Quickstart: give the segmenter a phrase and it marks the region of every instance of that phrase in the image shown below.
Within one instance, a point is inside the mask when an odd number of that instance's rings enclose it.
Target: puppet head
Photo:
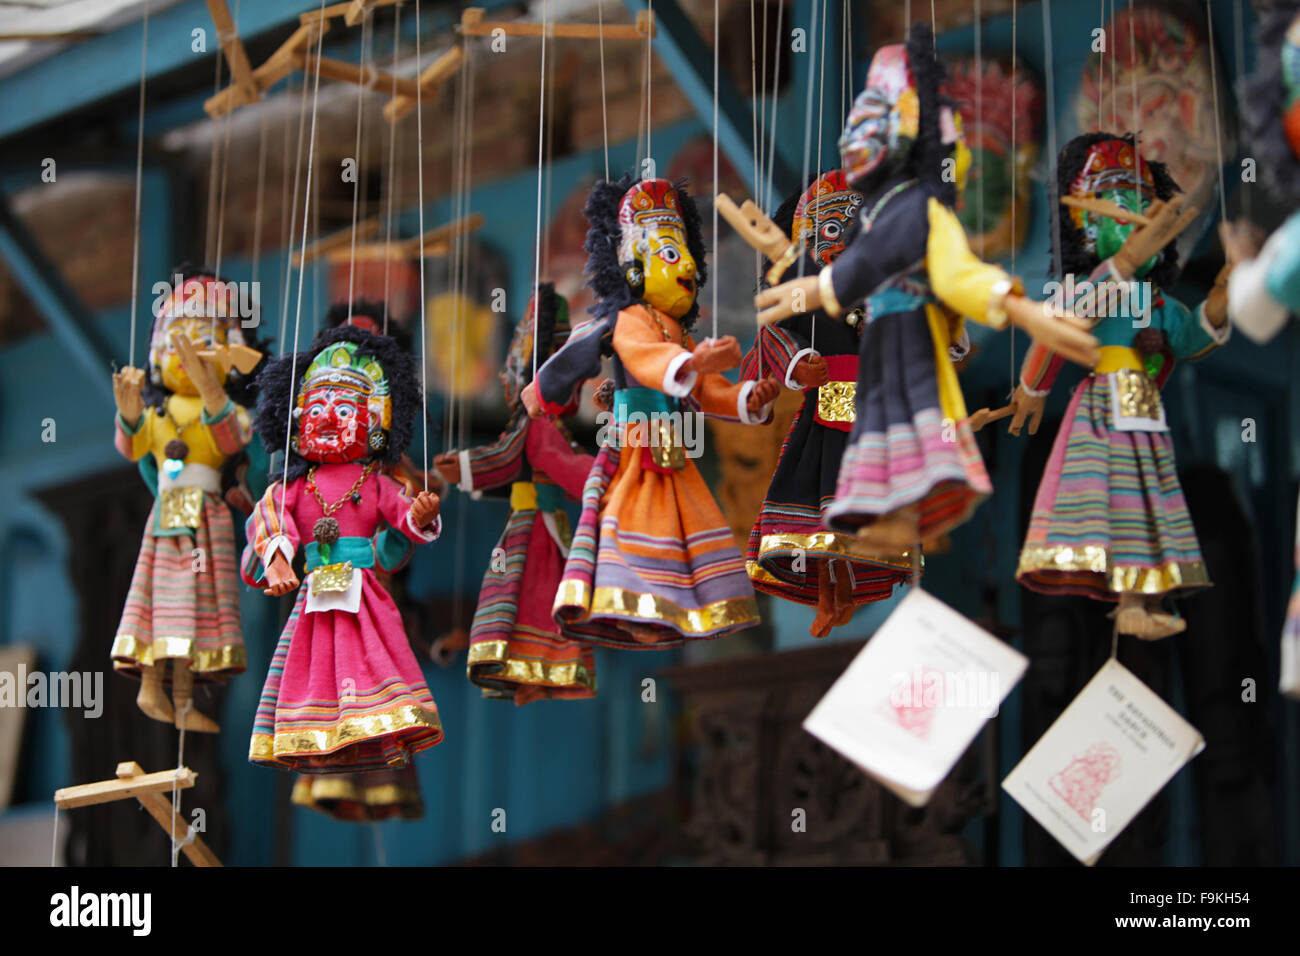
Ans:
[[[707,275],[699,214],[683,184],[674,184],[662,179],[635,180],[629,175],[614,183],[601,181],[592,188],[584,212],[590,224],[586,242],[588,282],[599,300],[590,310],[597,318],[609,318],[633,303],[644,302],[677,319],[688,331],[698,313],[698,295]]]
[[[1240,101],[1244,122],[1250,141],[1251,155],[1255,158],[1263,181],[1275,196],[1291,204],[1300,203],[1300,0],[1283,0],[1270,5],[1268,10],[1259,14],[1255,72],[1244,80]]]
[[[150,379],[154,387],[182,395],[198,395],[197,389],[181,365],[175,339],[184,335],[200,352],[218,345],[246,344],[241,325],[240,303],[236,285],[217,278],[210,270],[181,266],[176,269],[166,292],[156,300],[149,350]]]
[[[938,89],[944,72],[935,57],[933,38],[928,24],[913,25],[907,43],[880,47],[871,61],[864,89],[854,101],[839,142],[842,165],[847,182],[863,192],[870,192],[877,183],[905,174],[919,177],[929,193],[951,206],[963,186],[971,157],[962,139],[960,121],[949,104],[940,100]],[[943,159],[954,158],[953,175],[945,175]]]
[[[833,170],[822,175],[801,195],[794,213],[791,233],[793,241],[805,243],[810,255],[822,266],[829,265],[845,248],[847,232],[856,218],[863,199],[862,194],[848,186],[843,170]]]
[[[500,374],[508,409],[513,411],[520,407],[519,396],[523,388],[532,381],[534,357],[538,368],[565,343],[571,331],[567,300],[556,292],[553,283],[543,283],[538,286],[537,295],[530,298],[525,315],[516,326],[504,365]]]
[[[303,472],[311,462],[397,462],[410,440],[421,404],[414,360],[395,340],[347,323],[321,331],[306,351],[276,359],[259,376],[258,428],[268,449],[284,448],[289,426],[290,480]]]
[[[1062,151],[1058,160],[1057,185],[1060,195],[1109,200],[1128,210],[1141,212],[1157,199],[1170,199],[1179,189],[1163,164],[1142,159],[1133,137],[1099,133],[1076,137]],[[1087,272],[1117,252],[1135,227],[1098,214],[1062,206],[1060,210],[1062,255],[1066,273]],[[1137,275],[1164,286],[1174,279],[1177,268],[1176,244],[1171,243],[1166,249],[1139,268]]]

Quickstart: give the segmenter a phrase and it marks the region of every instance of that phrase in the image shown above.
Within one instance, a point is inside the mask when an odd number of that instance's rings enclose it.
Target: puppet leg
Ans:
[[[1187,623],[1181,619],[1159,611],[1159,597],[1131,592],[1121,592],[1119,599],[1119,606],[1113,614],[1119,632],[1132,635],[1145,640],[1158,640],[1184,631]]]
[[[849,623],[856,609],[853,600],[853,573],[849,562],[835,561],[832,565],[835,581],[833,601],[834,614],[832,625],[838,627]]]
[[[175,710],[175,725],[186,730],[210,733],[217,733],[220,729],[219,725],[212,719],[198,712],[193,705],[193,674],[187,661],[179,658],[173,661],[173,702]]]
[[[874,521],[861,527],[857,531],[858,538],[871,547],[884,548],[904,548],[915,545],[918,535],[920,512],[918,506],[910,505],[883,514]]]
[[[141,711],[153,719],[170,724],[175,718],[171,702],[166,696],[163,683],[163,668],[165,663],[141,667],[141,685],[137,697],[137,705]]]
[[[819,585],[817,611],[816,615],[810,629],[811,637],[820,638],[828,635],[834,625],[834,585],[831,580],[830,571],[830,562],[826,560],[817,561],[817,572]]]

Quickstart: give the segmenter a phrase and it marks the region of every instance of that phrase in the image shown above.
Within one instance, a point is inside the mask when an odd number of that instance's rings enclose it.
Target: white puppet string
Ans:
[[[426,301],[424,257],[424,244],[425,240],[423,186],[422,84],[417,83],[416,111],[417,125],[417,207],[419,238],[420,325],[421,329],[420,353],[421,371],[421,419],[423,432],[422,449],[422,469],[424,492],[428,491],[429,454],[427,401],[428,377]],[[420,0],[415,0],[416,70],[417,78],[421,72],[421,55]]]
[[[758,71],[756,41],[756,18],[754,0],[750,0],[750,35],[751,69],[751,147],[755,172],[753,185],[755,197],[761,196],[762,172],[762,160],[759,148],[760,139],[759,126],[761,111],[761,87],[758,81]],[[761,254],[756,248],[753,253],[755,282],[757,285],[761,272]],[[762,359],[760,346],[759,361],[760,374],[762,370]]]
[[[1129,25],[1130,41],[1128,63],[1131,78],[1132,94],[1132,111],[1131,126],[1134,139],[1134,149],[1135,189],[1139,196],[1141,192],[1141,167],[1142,163],[1139,124],[1139,108],[1137,78],[1138,60],[1135,33],[1135,16],[1133,0],[1129,0]]]
[[[1016,151],[1018,147],[1017,132],[1017,89],[1019,77],[1019,67],[1017,23],[1017,8],[1015,0],[1012,0],[1011,13],[1012,33],[1011,52],[1011,153],[1013,158],[1012,185],[1013,191],[1010,204],[1011,230],[1010,270],[1012,275],[1016,275],[1016,256],[1018,243],[1016,198],[1015,193],[1019,165]],[[1015,352],[1015,327],[1013,323],[1008,323],[1010,330],[1009,343],[1010,395],[1014,395],[1016,385]]]
[[[287,322],[290,299],[293,264],[293,249],[296,239],[297,231],[299,185],[301,176],[308,96],[308,83],[303,78],[294,169],[291,210],[288,220],[289,233],[286,248],[283,291],[281,299],[281,317],[278,342],[281,355],[283,354],[287,341]],[[304,215],[304,236],[306,224]]]
[[[253,289],[259,289],[258,283],[262,236],[267,152],[267,112],[263,109],[260,122],[259,137],[258,174],[255,198],[254,229],[252,252],[252,269],[251,280]]]
[[[369,35],[370,17],[362,20],[362,29],[359,79],[355,130],[354,160],[355,164],[354,174],[347,303],[347,324],[352,325],[355,281],[356,251],[359,205],[362,186],[362,136],[364,105],[365,97],[375,78],[373,66],[367,74],[367,40]]]
[[[720,13],[718,0],[714,0],[713,11],[713,93],[712,182],[715,199],[721,191],[719,179],[719,79]],[[716,200],[712,205],[712,247],[714,254],[714,271],[711,293],[712,338],[716,340],[718,336],[718,303],[719,277],[717,273],[721,260],[718,238],[718,210]]]
[[[132,266],[132,282],[130,304],[130,331],[128,367],[134,367],[134,359],[137,317],[137,300],[139,284],[139,269],[143,154],[149,10],[149,5],[146,1],[142,21],[141,60],[141,72],[139,90],[136,172],[134,207],[134,224]]]
[[[215,249],[213,264],[214,278],[221,275],[222,250],[224,239],[224,217],[227,201],[229,170],[229,152],[233,109],[226,113],[224,120],[223,145],[221,151],[221,171],[220,190],[217,211],[217,225]],[[214,310],[211,326],[212,338],[216,342],[216,315]],[[240,1],[236,0],[233,17],[234,23],[238,24]],[[223,55],[218,51],[218,59]]]
[[[306,237],[311,206],[313,176],[321,60],[324,31],[318,33],[312,100],[311,125],[308,143],[307,176],[305,185],[301,243],[299,255],[297,295],[289,383],[295,383],[297,379],[297,364],[305,271]],[[287,495],[290,441],[293,425],[293,413],[296,403],[292,399],[288,403],[280,500],[279,525],[284,528],[284,514]],[[321,11],[325,8],[326,0],[321,0]]]
[[[1052,39],[1051,8],[1051,0],[1044,0],[1042,7],[1042,25],[1044,44],[1044,76],[1046,92],[1049,157],[1048,161],[1050,234],[1050,241],[1054,266],[1059,267],[1061,263],[1060,246],[1061,242],[1060,229],[1059,196],[1050,195],[1056,190],[1051,186],[1053,168],[1057,155],[1057,131],[1055,114],[1054,51]]]
[[[775,63],[773,73],[773,82],[770,95],[771,113],[769,124],[770,132],[766,170],[766,209],[773,209],[772,198],[773,180],[772,173],[774,169],[776,151],[777,129],[778,92],[780,87],[780,79],[782,28],[784,5],[779,5],[777,15],[774,49]]]
[[[178,735],[178,759],[176,771],[173,776],[170,835],[171,845],[171,867],[178,867],[178,853],[181,846],[188,843],[189,839],[177,840],[176,828],[177,822],[181,820],[180,811],[180,793],[178,785],[179,772],[184,766],[184,758],[186,723],[185,717],[193,706],[192,697],[186,700],[185,707],[177,715],[182,717]]]
[[[816,156],[814,175],[819,178],[822,172],[822,146],[824,131],[824,108],[825,56],[821,55],[819,62]],[[810,252],[815,254],[816,246],[820,233],[822,209],[818,203],[813,209],[813,238]],[[826,45],[827,19],[826,0],[822,0],[821,11],[821,33],[817,45],[817,50],[824,50]],[[810,348],[816,352],[816,331],[818,323],[815,317],[810,319],[809,340]],[[807,255],[800,257],[799,272],[801,278],[806,271]]]
[[[536,311],[536,291],[541,279],[541,228],[543,209],[543,169],[546,91],[546,39],[549,32],[549,13],[547,0],[542,1],[542,24],[539,93],[537,168],[537,194],[535,240],[535,267],[531,298],[534,303],[534,314]],[[537,337],[534,333],[532,345],[532,376],[535,381],[538,367],[538,348]]]
[[[597,7],[598,18],[599,52],[601,89],[602,127],[604,154],[605,181],[609,181],[610,177],[606,77],[603,23],[603,0],[598,0]]]
[[[1208,43],[1211,74],[1212,103],[1214,114],[1214,123],[1218,169],[1218,186],[1221,220],[1227,222],[1226,193],[1224,181],[1224,163],[1219,108],[1215,43],[1213,18],[1210,0],[1206,0],[1206,17],[1208,28]]]
[[[455,429],[459,404],[458,391],[461,325],[461,265],[465,255],[464,237],[458,231],[453,235],[448,275],[451,308],[453,313],[450,354],[451,358],[443,419],[444,435],[444,450],[449,451],[455,447]],[[465,213],[466,195],[464,191],[466,123],[469,73],[468,51],[469,43],[467,39],[461,63],[456,95],[452,108],[452,121],[455,134],[455,146],[453,155],[452,222],[458,222]]]
[[[389,122],[388,162],[386,183],[387,201],[384,270],[383,334],[388,334],[392,239],[392,230],[394,199],[394,171],[397,122]],[[401,3],[395,6],[395,14],[393,38],[393,72],[390,97],[396,99]]]
[[[1236,72],[1238,77],[1244,77],[1246,72],[1243,9],[1242,0],[1234,0],[1234,19]],[[1248,221],[1251,217],[1251,189],[1242,187],[1239,191],[1241,199],[1242,214]],[[1248,187],[1249,184],[1242,184]]]
[[[215,219],[216,195],[218,179],[217,172],[217,157],[219,137],[213,134],[210,145],[206,229],[204,256],[205,263],[213,261],[215,241]],[[214,96],[220,92],[222,58],[219,52],[214,58],[214,79],[213,84]]]

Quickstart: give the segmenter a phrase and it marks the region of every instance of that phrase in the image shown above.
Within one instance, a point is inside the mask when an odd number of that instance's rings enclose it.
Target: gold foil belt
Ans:
[[[650,426],[657,428],[657,442],[651,442],[650,449],[654,464],[660,468],[670,468],[678,471],[685,467],[685,454],[681,441],[672,422],[661,418],[653,418]]]
[[[205,493],[201,487],[181,487],[162,490],[158,493],[159,527],[163,530],[171,530],[179,528],[197,528],[202,526],[203,509]]]
[[[350,561],[326,565],[317,568],[311,575],[311,591],[313,595],[319,595],[325,593],[346,592],[351,586],[353,574],[353,567]]]
[[[847,422],[851,423],[855,421],[855,400],[856,386],[854,382],[840,381],[831,381],[818,387],[818,417],[824,421]]]
[[[1117,402],[1120,413],[1127,418],[1138,418],[1159,421],[1162,410],[1160,392],[1153,379],[1144,371],[1121,368],[1112,373],[1114,385],[1117,391]]]

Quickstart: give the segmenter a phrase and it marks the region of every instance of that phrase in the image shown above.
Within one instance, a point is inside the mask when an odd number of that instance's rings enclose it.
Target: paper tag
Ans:
[[[311,574],[303,586],[307,588],[307,600],[303,613],[310,613],[328,611],[341,611],[354,614],[359,610],[362,582],[361,570],[354,567],[349,587],[343,591],[329,591],[318,594],[313,593],[311,587]]]
[[[915,807],[924,805],[1021,677],[1028,663],[1025,657],[918,587],[911,590],[808,716],[802,726]]]
[[[1003,782],[1003,789],[1076,858],[1090,867],[1160,789],[1206,745],[1200,733],[1127,669],[1113,659],[1107,662]]]

